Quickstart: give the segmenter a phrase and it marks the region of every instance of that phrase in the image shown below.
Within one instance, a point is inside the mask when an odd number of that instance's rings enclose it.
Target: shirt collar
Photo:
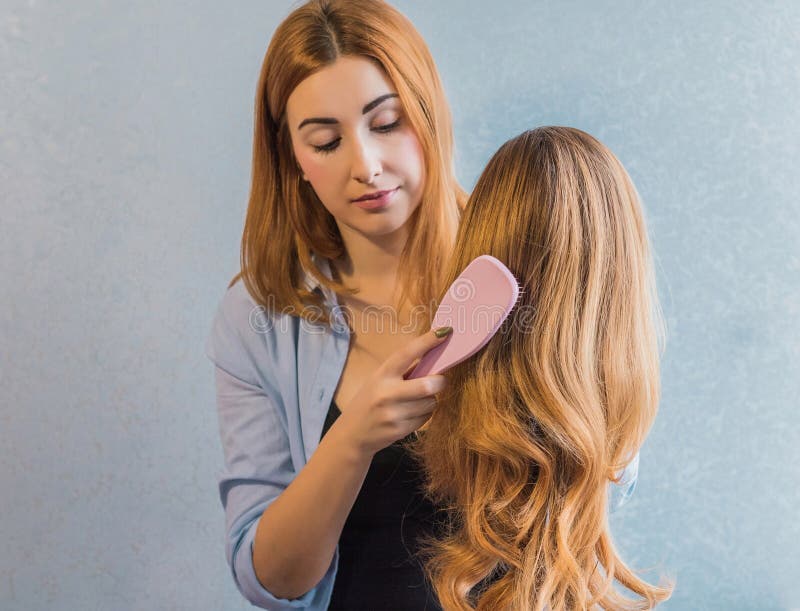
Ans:
[[[345,316],[340,307],[338,298],[335,292],[331,289],[322,285],[311,273],[305,271],[304,281],[305,285],[309,291],[313,291],[317,290],[322,294],[324,302],[330,309],[333,332],[339,334],[347,334],[350,330]],[[332,280],[331,267],[330,262],[327,258],[315,255],[312,251],[311,256],[312,260],[325,277]]]
[[[309,272],[305,270],[304,282],[307,289],[312,292],[318,289],[322,292],[326,300],[331,303],[337,303],[338,301],[335,297],[335,293],[331,290],[323,285]],[[312,252],[310,257],[314,263],[326,278],[332,279],[331,269],[329,260]]]

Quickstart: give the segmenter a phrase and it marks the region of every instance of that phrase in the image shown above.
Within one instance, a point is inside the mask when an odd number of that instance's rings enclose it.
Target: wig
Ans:
[[[336,293],[350,292],[341,284],[324,276],[311,257],[313,253],[332,260],[344,255],[345,247],[333,216],[323,206],[310,185],[302,180],[302,174],[295,160],[285,114],[287,100],[297,85],[315,72],[334,63],[340,56],[360,56],[375,62],[394,85],[406,115],[422,146],[426,180],[420,204],[409,219],[409,238],[401,255],[399,278],[401,289],[397,310],[406,302],[429,305],[435,302],[466,198],[454,175],[452,127],[450,113],[436,67],[424,40],[406,17],[381,0],[312,0],[295,9],[276,29],[264,58],[256,95],[251,189],[241,247],[241,271],[229,284],[233,285],[242,276],[251,295],[262,305],[276,309],[290,309],[293,314],[329,323],[330,317],[319,294],[307,290],[302,281],[307,272]]]
[[[446,277],[446,288],[477,255],[490,254],[505,262],[525,291],[500,330],[479,353],[445,373],[449,383],[424,430],[406,446],[421,463],[427,494],[446,511],[441,530],[422,541],[421,552],[430,581],[444,609],[520,610],[647,609],[670,597],[674,582],[653,586],[642,580],[623,562],[613,544],[607,518],[607,487],[641,447],[656,415],[659,395],[659,360],[665,337],[643,211],[635,187],[618,159],[596,139],[578,129],[547,126],[526,132],[504,144],[489,162],[467,203]],[[640,598],[626,598],[611,586],[615,579]]]

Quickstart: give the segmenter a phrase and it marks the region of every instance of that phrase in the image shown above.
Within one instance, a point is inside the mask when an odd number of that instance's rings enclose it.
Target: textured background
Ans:
[[[0,5],[0,270],[3,274],[0,301],[0,609],[11,611],[65,610],[248,609],[232,583],[223,556],[223,516],[214,484],[222,459],[216,424],[212,370],[202,351],[214,310],[236,268],[249,179],[253,95],[260,64],[272,31],[291,7],[286,1],[115,3],[81,0],[68,3],[3,1]],[[800,428],[796,414],[800,392],[800,206],[799,201],[800,2],[507,2],[397,0],[428,41],[440,69],[455,118],[459,177],[468,190],[492,152],[506,139],[538,124],[567,124],[587,130],[609,145],[627,166],[643,197],[658,259],[659,284],[669,328],[660,414],[641,455],[640,483],[632,501],[611,520],[619,548],[632,565],[676,575],[677,591],[665,610],[782,610],[800,608]]]

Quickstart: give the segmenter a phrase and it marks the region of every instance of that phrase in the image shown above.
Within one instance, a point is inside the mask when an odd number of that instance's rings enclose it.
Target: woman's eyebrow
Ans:
[[[399,97],[397,93],[389,93],[380,96],[364,106],[362,110],[362,115],[366,114],[388,99]],[[302,120],[297,129],[299,130],[306,125],[314,123],[319,124],[339,124],[338,120],[334,118],[317,117],[313,117]]]

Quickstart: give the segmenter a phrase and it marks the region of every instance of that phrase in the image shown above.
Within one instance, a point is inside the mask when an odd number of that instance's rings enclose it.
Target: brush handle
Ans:
[[[428,375],[436,375],[447,369],[443,367],[439,368],[436,367],[436,361],[445,349],[448,344],[451,340],[451,335],[446,340],[423,355],[419,362],[410,374],[404,379],[414,379]]]

